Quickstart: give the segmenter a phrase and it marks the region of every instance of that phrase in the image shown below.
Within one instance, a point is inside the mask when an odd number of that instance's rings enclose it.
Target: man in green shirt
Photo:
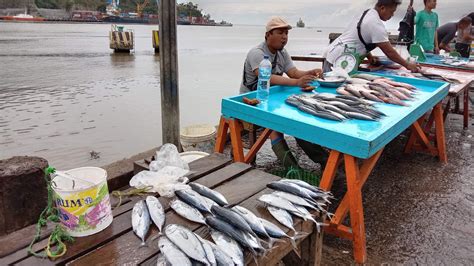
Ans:
[[[415,35],[415,41],[419,43],[423,48],[427,52],[431,52],[439,55],[439,50],[436,30],[439,26],[438,13],[431,11],[436,8],[437,0],[424,0],[425,9],[417,13],[415,17],[416,32]]]

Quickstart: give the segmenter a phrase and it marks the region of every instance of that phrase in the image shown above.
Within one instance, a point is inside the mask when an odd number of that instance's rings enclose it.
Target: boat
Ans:
[[[28,22],[36,22],[45,21],[45,18],[39,17],[35,17],[29,14],[23,13],[25,14],[20,14],[13,16],[0,16],[0,19],[6,21],[11,21]]]
[[[300,18],[296,25],[296,26],[300,28],[304,28],[305,27],[305,23],[303,22],[301,18]]]

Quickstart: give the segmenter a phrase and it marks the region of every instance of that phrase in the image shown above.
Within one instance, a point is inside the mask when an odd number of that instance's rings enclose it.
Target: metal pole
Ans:
[[[177,42],[176,9],[176,0],[159,0],[159,35],[160,43],[160,73],[161,95],[162,117],[162,139],[163,143],[173,143],[181,150],[179,139],[180,124],[179,121],[179,101],[178,78]]]

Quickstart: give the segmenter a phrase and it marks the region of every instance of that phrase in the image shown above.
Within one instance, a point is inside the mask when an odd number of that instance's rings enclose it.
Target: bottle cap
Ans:
[[[269,56],[265,54],[264,57],[264,59],[269,59]]]

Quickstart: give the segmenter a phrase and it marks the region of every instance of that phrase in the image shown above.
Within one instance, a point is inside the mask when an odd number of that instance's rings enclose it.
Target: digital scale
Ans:
[[[354,47],[350,47],[346,45],[345,44],[344,51],[341,55],[337,57],[334,63],[334,67],[341,68],[346,71],[349,75],[353,74],[358,71],[358,68],[361,62],[361,58],[359,54],[356,52],[356,48]]]

